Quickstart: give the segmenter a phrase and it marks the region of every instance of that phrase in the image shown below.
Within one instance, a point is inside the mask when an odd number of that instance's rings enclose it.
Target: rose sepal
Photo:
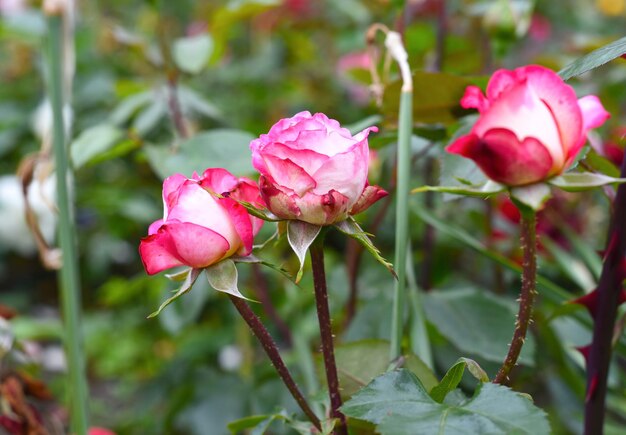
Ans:
[[[175,280],[179,280],[179,277],[186,275],[183,282],[180,287],[176,290],[174,295],[164,301],[155,312],[151,313],[147,318],[153,318],[160,314],[163,309],[175,300],[190,291],[198,277],[203,269],[195,268],[190,268],[180,273],[169,275],[176,278],[170,278]]]
[[[413,189],[410,193],[420,193],[428,191],[440,192],[460,195],[477,197],[486,198],[495,194],[502,192],[506,190],[506,186],[500,184],[489,179],[487,182],[475,185],[470,184],[455,186],[423,186]]]
[[[531,185],[511,187],[509,193],[511,199],[523,215],[529,215],[540,210],[551,195],[551,191],[550,186],[546,183],[535,183]]]
[[[184,280],[180,287],[175,292],[175,294],[164,301],[155,312],[151,313],[147,318],[152,318],[158,315],[172,302],[191,290],[200,273],[204,271],[210,286],[214,289],[218,291],[230,294],[239,298],[254,302],[258,302],[244,296],[238,289],[237,283],[238,279],[238,273],[234,262],[257,262],[267,264],[261,261],[252,261],[248,256],[245,257],[237,257],[224,259],[206,268],[190,268],[178,273],[169,275],[168,278],[179,282],[184,275]]]
[[[287,224],[287,239],[290,246],[298,258],[299,262],[299,269],[296,276],[295,282],[297,285],[302,277],[304,264],[307,252],[309,248],[321,232],[322,226],[311,224],[303,221],[291,220]]]
[[[626,178],[617,178],[602,174],[589,172],[569,172],[553,178],[547,181],[551,185],[565,191],[572,192],[576,192],[590,190],[594,188],[616,183],[626,183]]]
[[[247,210],[249,214],[260,219],[271,222],[278,222],[283,220],[274,214],[266,208],[259,208],[251,203],[239,200],[240,201],[236,201],[241,205]]]

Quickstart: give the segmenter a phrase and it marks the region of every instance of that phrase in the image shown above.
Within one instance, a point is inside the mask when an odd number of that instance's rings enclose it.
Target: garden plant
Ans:
[[[144,1],[0,0],[0,310],[0,434],[383,434],[618,434],[626,432],[626,86],[626,1],[509,0],[298,0]]]

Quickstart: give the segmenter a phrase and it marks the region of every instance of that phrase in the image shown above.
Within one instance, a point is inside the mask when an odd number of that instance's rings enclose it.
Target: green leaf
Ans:
[[[249,300],[239,292],[237,284],[238,284],[238,274],[236,266],[233,260],[229,258],[227,258],[205,269],[207,278],[209,283],[215,290],[233,295],[239,298]]]
[[[173,296],[169,298],[161,304],[157,310],[148,316],[148,318],[153,318],[160,314],[163,309],[170,304],[175,300],[180,297],[184,294],[191,290],[200,273],[203,269],[190,268],[184,281],[180,288],[176,292]]]
[[[160,95],[158,94],[152,97],[155,98],[152,103],[145,108],[135,117],[131,128],[134,129],[139,136],[144,137],[154,129],[165,116],[167,113],[167,105]]]
[[[433,400],[442,404],[447,394],[455,389],[461,381],[465,371],[466,363],[461,361],[459,361],[452,366],[446,373],[441,382],[430,390],[429,394]]]
[[[244,175],[252,172],[250,159],[249,142],[255,138],[251,134],[240,130],[226,129],[217,129],[206,132],[202,132],[182,143],[175,152],[170,147],[156,146],[145,146],[149,163],[158,176],[164,179],[175,173],[190,175],[194,172],[202,173],[207,167],[222,167],[236,175]]]
[[[587,154],[584,159],[584,161],[590,169],[608,176],[613,177],[619,177],[620,173],[619,168],[611,161],[604,157],[600,155],[592,148]]]
[[[373,380],[377,376],[387,371],[389,364],[389,341],[368,339],[335,346],[335,355],[342,397],[346,399],[350,397]],[[429,390],[439,383],[432,371],[416,355],[406,355],[405,360],[405,367],[411,370]],[[323,378],[324,369],[321,359],[318,359],[318,374]]]
[[[121,101],[113,110],[109,117],[110,122],[116,125],[121,125],[125,123],[142,107],[149,104],[154,99],[155,95],[152,91],[146,91],[133,94]]]
[[[100,124],[84,131],[70,144],[70,152],[72,161],[74,168],[78,169],[99,155],[109,150],[121,140],[124,136],[124,132],[120,129],[110,124]]]
[[[396,279],[397,277],[392,264],[385,259],[369,238],[368,234],[364,232],[355,220],[351,216],[346,220],[338,223],[334,225],[339,231],[353,238],[362,244],[367,251],[374,256],[375,259],[389,270]]]
[[[386,373],[375,380],[359,392],[340,409],[347,416],[364,420],[377,424],[377,429],[382,435],[425,434],[436,433],[450,435],[483,434],[515,434],[542,435],[551,433],[546,414],[525,398],[506,387],[490,383],[480,384],[472,398],[459,404],[451,404],[438,403],[430,397],[417,377],[405,369]]]
[[[529,208],[534,211],[540,210],[545,202],[550,198],[551,191],[549,186],[544,183],[536,183],[531,185],[515,187],[510,189],[511,200],[516,201],[519,209],[519,203],[520,203],[524,206]],[[523,213],[523,210],[519,210]]]
[[[481,382],[489,382],[489,379],[486,373],[474,360],[467,358],[460,358],[447,372],[446,374],[439,384],[430,389],[429,395],[438,403],[443,403],[448,393],[449,393],[455,390],[461,381],[466,368],[470,371],[471,374]],[[425,385],[424,385],[427,389],[429,388]]]
[[[548,237],[542,237],[542,246],[550,253],[559,267],[563,274],[567,276],[583,290],[586,292],[593,290],[596,286],[595,280],[590,271],[581,260],[572,255],[566,250],[562,248]]]
[[[626,37],[622,38],[602,47],[597,49],[573,62],[564,68],[558,73],[563,80],[568,80],[573,77],[578,76],[605,64],[612,60],[621,56],[626,53]]]
[[[581,173],[576,172],[572,173],[567,173],[549,180],[548,183],[561,189],[570,192],[582,191],[614,183],[626,183],[626,178],[615,178],[603,174],[587,172]]]
[[[480,197],[482,198],[486,198],[505,190],[505,187],[490,180],[482,185],[470,185],[448,186],[423,186],[412,190],[412,193],[419,193],[427,191],[441,192],[459,195]]]
[[[224,122],[223,116],[221,110],[201,95],[189,87],[178,85],[178,95],[183,112],[195,112],[217,121]]]
[[[287,226],[287,236],[288,242],[299,260],[299,269],[297,273],[295,282],[298,283],[302,276],[306,255],[309,248],[320,233],[322,227],[305,222],[296,220],[289,220]]]
[[[180,70],[192,74],[196,74],[200,72],[207,63],[213,48],[213,41],[210,35],[206,33],[203,33],[195,36],[176,39],[173,44],[172,53],[174,61]]]
[[[436,326],[440,333],[444,336],[456,347],[464,352],[477,355],[489,361],[500,362],[504,359],[514,328],[516,313],[516,304],[511,301],[503,299],[487,293],[471,289],[463,289],[428,293],[423,296],[426,316],[430,322]],[[535,344],[533,338],[529,336],[523,349],[519,360],[520,364],[533,365]]]

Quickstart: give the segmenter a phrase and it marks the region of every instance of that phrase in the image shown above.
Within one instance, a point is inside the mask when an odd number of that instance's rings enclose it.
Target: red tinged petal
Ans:
[[[195,268],[201,268],[206,267],[220,260],[228,253],[230,246],[226,239],[217,233],[207,228],[192,223],[170,222],[159,229],[157,233],[142,239],[139,250],[146,272],[151,275],[173,267],[185,265]]]
[[[547,149],[538,141],[531,137],[525,139],[520,143],[514,133],[505,129],[491,129],[480,138],[474,134],[462,136],[446,148],[448,152],[461,155],[474,160],[484,173],[493,180],[511,186],[516,186],[529,184],[543,180],[549,177],[552,166],[552,159]]]
[[[376,202],[389,194],[387,192],[378,186],[367,185],[361,195],[357,201],[352,207],[349,212],[350,215],[355,215],[361,213],[367,209]]]
[[[264,155],[263,158],[271,176],[275,184],[288,187],[301,197],[307,192],[316,187],[317,183],[304,169],[288,159],[282,159],[269,155]]]
[[[244,256],[249,254],[252,250],[254,235],[251,218],[247,211],[243,206],[233,199],[229,198],[220,198],[219,200],[220,204],[228,213],[237,233],[242,241],[242,245],[236,253]]]
[[[259,180],[261,195],[269,210],[281,219],[296,219],[301,216],[301,211],[291,196],[274,186],[266,177],[262,175]]]
[[[489,100],[485,97],[480,88],[473,86],[468,86],[465,91],[464,95],[461,100],[460,103],[461,106],[466,109],[470,109],[475,108],[481,113],[487,110],[490,106]]]
[[[316,225],[329,225],[347,218],[348,214],[349,200],[339,192],[332,190],[326,194],[320,195],[310,193],[301,198],[295,198],[296,204],[303,214],[297,219]]]
[[[529,84],[537,94],[542,101],[548,106],[556,121],[566,156],[569,149],[575,147],[579,141],[583,131],[583,120],[574,89],[570,86],[564,83],[562,79],[553,71],[544,67],[535,65],[530,65],[516,70],[517,74],[526,78]]]

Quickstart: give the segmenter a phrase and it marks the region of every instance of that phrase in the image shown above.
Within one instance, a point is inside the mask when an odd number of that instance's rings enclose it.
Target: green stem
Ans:
[[[523,252],[523,265],[521,289],[519,304],[519,309],[514,334],[507,355],[493,382],[501,384],[508,382],[508,375],[516,364],[525,340],[528,327],[531,321],[533,304],[536,294],[537,269],[536,262],[536,213],[529,211],[523,211],[521,225],[521,241]]]
[[[63,54],[62,46],[63,20],[62,14],[48,16],[48,51],[49,79],[48,83],[53,115],[53,142],[56,170],[59,222],[59,237],[63,260],[59,281],[65,330],[64,334],[65,346],[68,359],[69,387],[69,398],[72,433],[82,435],[87,434],[88,422],[87,403],[88,397],[84,361],[82,350],[82,332],[80,318],[80,291],[75,230],[68,186],[68,169],[63,111],[63,87],[62,76]]]
[[[394,299],[392,313],[391,343],[390,350],[390,359],[394,360],[400,357],[404,326],[406,298],[406,255],[409,237],[408,220],[408,206],[410,185],[410,144],[412,128],[412,90],[404,90],[401,94],[400,105],[397,165],[396,217],[395,252],[395,264],[397,275],[397,280],[394,287]]]
[[[323,238],[323,233],[313,243],[310,248],[311,260],[313,272],[316,305],[320,331],[322,350],[331,406],[330,413],[330,417],[338,420],[334,433],[338,435],[347,435],[347,428],[345,416],[339,410],[342,404],[339,388],[339,383],[334,353],[333,335],[332,331],[324,263]]]
[[[321,431],[321,424],[318,418],[309,406],[292,377],[284,362],[274,341],[269,333],[260,320],[254,313],[244,300],[232,295],[229,295],[231,301],[237,310],[248,325],[261,344],[270,360],[276,369],[279,375],[301,409],[315,427]]]

